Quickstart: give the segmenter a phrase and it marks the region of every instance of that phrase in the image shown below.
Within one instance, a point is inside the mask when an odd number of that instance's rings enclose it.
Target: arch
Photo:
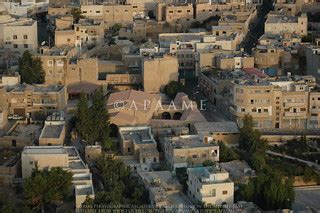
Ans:
[[[114,124],[110,124],[109,128],[110,130],[109,136],[112,137],[117,137],[118,135],[118,126]]]
[[[180,120],[181,116],[182,118],[182,113],[180,112],[175,112],[173,115],[173,120]]]
[[[161,115],[161,119],[163,119],[170,120],[171,118],[171,116],[169,112],[163,112]]]

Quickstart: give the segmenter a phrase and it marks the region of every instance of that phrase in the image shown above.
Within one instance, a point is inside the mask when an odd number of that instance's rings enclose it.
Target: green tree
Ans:
[[[85,18],[84,17],[82,14],[82,12],[80,8],[73,8],[71,11],[71,16],[72,14],[74,23],[78,23],[81,18]]]
[[[182,92],[186,91],[185,90],[185,88],[183,84],[179,82],[175,81],[170,81],[172,82],[168,82],[170,83],[166,85],[164,89],[164,93],[168,95],[171,99],[174,99],[177,93]]]
[[[92,97],[92,105],[89,109],[88,104],[88,99],[82,94],[78,103],[77,118],[76,127],[77,131],[82,138],[89,144],[93,144],[97,141],[101,142],[104,148],[109,149],[112,147],[112,142],[109,137],[109,117],[107,109],[105,103],[105,98],[103,92],[103,87],[95,91]]]
[[[90,110],[91,111],[92,127],[92,142],[95,142],[95,140],[98,140],[104,143],[108,143],[109,139],[109,117],[108,112],[106,106],[105,98],[103,93],[103,89],[101,86],[100,89],[95,91],[92,98],[92,106]]]
[[[247,160],[250,165],[255,169],[260,171],[264,168],[261,167],[265,165],[265,153],[267,148],[267,144],[266,140],[262,139],[260,131],[254,128],[253,118],[249,115],[245,115],[245,116],[243,120],[243,127],[240,129],[239,148],[243,151],[245,160]],[[256,160],[260,162],[261,164],[257,164]]]
[[[34,58],[28,50],[26,50],[23,54],[21,58],[19,58],[18,65],[19,73],[21,77],[21,81],[24,83],[31,84],[41,84],[43,83],[45,79],[45,75],[44,70],[42,66],[42,62],[40,58],[38,57]]]
[[[251,179],[247,185],[241,185],[240,188],[241,200],[252,201],[265,210],[269,210],[284,209],[291,208],[291,205],[294,200],[294,193],[293,184],[291,179],[286,179],[278,173],[270,170],[266,171],[266,173],[262,173],[258,176]]]
[[[101,205],[107,205],[114,204],[112,205],[125,204],[145,204],[147,201],[147,194],[143,186],[139,183],[137,178],[131,174],[130,170],[124,165],[122,161],[115,159],[110,158],[103,155],[95,161],[95,165],[101,178],[104,187],[104,191],[97,193],[97,194],[94,200],[88,199],[87,198],[86,205],[83,205],[84,210],[87,206],[90,210],[93,204]]]
[[[85,95],[83,93],[80,95],[80,99],[77,105],[77,109],[76,126],[77,131],[79,134],[81,138],[85,139],[85,141],[88,141],[90,135],[89,135],[91,123],[90,113],[88,103],[88,101]]]
[[[229,148],[227,147],[224,142],[220,141],[218,142],[219,148],[219,152],[220,152],[219,156],[219,160],[222,162],[227,162],[235,160],[238,160],[239,159],[239,155],[233,150],[235,149]]]
[[[202,165],[205,167],[212,166],[216,165],[215,164],[213,161],[209,160],[205,160]]]
[[[61,168],[53,168],[49,171],[47,170],[37,171],[39,170],[34,170],[30,178],[26,179],[24,186],[24,191],[25,195],[26,203],[36,211],[39,211],[55,201],[62,201],[69,197],[70,195],[72,183],[72,175],[70,172],[66,171]]]

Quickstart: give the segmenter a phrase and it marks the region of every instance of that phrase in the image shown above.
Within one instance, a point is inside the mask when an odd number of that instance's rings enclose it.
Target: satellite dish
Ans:
[[[46,43],[46,41],[43,41],[41,44],[41,46],[44,46]]]

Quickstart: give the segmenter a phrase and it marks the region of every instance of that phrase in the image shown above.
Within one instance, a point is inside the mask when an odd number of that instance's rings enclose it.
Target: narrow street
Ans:
[[[257,43],[259,38],[264,34],[264,24],[267,18],[268,13],[273,9],[273,0],[264,0],[262,5],[261,6],[257,8],[257,17],[256,22],[250,24],[249,29],[249,31],[240,46],[248,53],[250,54],[252,52],[252,48],[256,46]]]

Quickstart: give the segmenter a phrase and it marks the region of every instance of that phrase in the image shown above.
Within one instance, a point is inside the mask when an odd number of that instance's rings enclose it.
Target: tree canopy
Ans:
[[[250,165],[257,171],[261,171],[263,166],[265,165],[265,153],[267,148],[267,144],[266,140],[262,139],[261,136],[261,132],[258,130],[254,128],[253,118],[249,115],[245,115],[242,128],[240,129],[239,148],[243,151],[245,160],[247,160]]]
[[[89,144],[93,144],[97,141],[101,142],[107,149],[110,149],[112,144],[109,135],[109,117],[108,112],[106,108],[105,102],[105,98],[103,92],[102,86],[100,89],[95,91],[92,97],[92,104],[90,108],[88,100],[84,94],[81,94],[78,104],[76,128],[80,136]]]
[[[82,12],[80,8],[73,8],[71,11],[71,16],[72,14],[74,23],[78,23],[81,18],[85,18],[84,17],[82,14]]]
[[[273,210],[286,208],[290,208],[292,203],[294,200],[294,194],[293,183],[291,179],[285,177],[276,171],[272,170],[266,162],[266,156],[267,142],[261,138],[261,134],[259,130],[255,129],[252,117],[248,115],[246,115],[243,120],[243,126],[240,130],[239,147],[241,149],[244,159],[247,160],[251,167],[257,171],[258,173],[257,177],[251,178],[248,184],[242,185],[239,189],[241,200],[252,201],[265,210]]]
[[[284,209],[291,208],[291,205],[294,200],[294,190],[293,186],[292,179],[284,179],[279,173],[269,170],[267,172],[259,174],[257,177],[251,179],[247,185],[241,185],[239,190],[241,195],[241,199],[248,201],[252,201],[265,210],[271,210]]]
[[[42,209],[47,205],[51,204],[55,201],[62,201],[69,197],[71,193],[72,179],[72,175],[70,172],[66,171],[61,168],[52,168],[50,171],[46,170],[41,171],[37,170],[33,171],[31,177],[26,180],[24,184],[24,189],[25,197],[27,205],[31,207],[33,210],[38,211]]]
[[[164,87],[164,93],[168,95],[171,99],[174,99],[177,93],[182,92],[186,91],[185,90],[185,88],[183,84],[179,82],[175,81],[172,81]]]
[[[83,207],[85,208],[87,207],[91,209],[93,204],[100,205],[104,205],[135,204],[144,204],[147,199],[146,196],[147,196],[143,186],[139,183],[136,177],[132,175],[128,167],[125,166],[122,161],[115,159],[103,155],[95,161],[95,166],[97,169],[103,184],[104,190],[96,195],[94,200],[88,198]]]
[[[21,58],[19,58],[18,65],[19,69],[19,73],[21,77],[21,81],[24,83],[31,84],[41,84],[43,83],[45,79],[45,75],[44,70],[42,66],[42,62],[39,57],[34,58],[31,53],[27,50],[26,50],[23,54]]]
[[[222,162],[227,162],[235,160],[237,160],[239,159],[239,155],[231,148],[229,148],[223,143],[225,142],[220,141],[218,142],[219,148],[219,161]]]

